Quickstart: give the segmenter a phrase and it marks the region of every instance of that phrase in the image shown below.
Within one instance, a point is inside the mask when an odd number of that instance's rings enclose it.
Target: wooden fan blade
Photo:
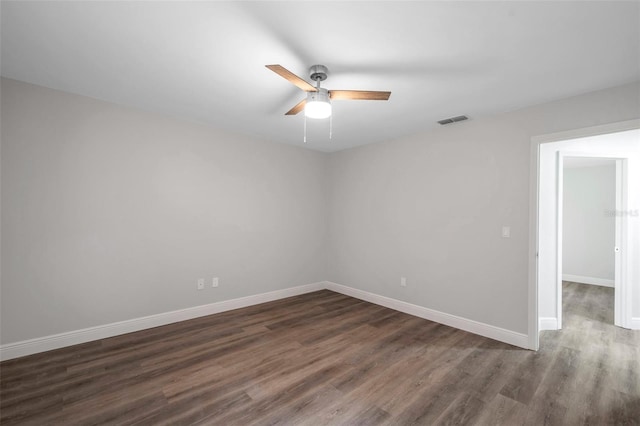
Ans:
[[[315,87],[303,79],[299,77],[280,65],[265,65],[266,67],[295,85],[299,88],[307,92],[312,91],[318,91]]]
[[[330,90],[329,92],[331,100],[388,100],[390,96],[391,92],[385,91],[370,91],[348,90]]]
[[[304,99],[301,101],[292,108],[287,112],[286,111],[285,115],[295,115],[302,111],[304,108],[306,104],[306,99]]]

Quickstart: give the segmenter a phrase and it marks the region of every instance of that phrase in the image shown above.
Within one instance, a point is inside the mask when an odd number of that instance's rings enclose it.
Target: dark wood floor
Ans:
[[[0,363],[1,424],[65,425],[114,424],[167,425],[190,424],[242,425],[287,424],[321,425],[326,424],[386,424],[573,425],[640,424],[640,334],[612,326],[612,289],[568,283],[564,284],[565,330],[543,333],[540,352],[524,350],[328,291],[310,294]]]

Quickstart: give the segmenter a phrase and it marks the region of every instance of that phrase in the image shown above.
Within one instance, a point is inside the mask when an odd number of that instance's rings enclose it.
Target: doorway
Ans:
[[[539,346],[539,330],[557,330],[562,327],[562,233],[561,203],[563,163],[565,157],[597,157],[616,159],[616,179],[619,190],[619,200],[613,213],[618,220],[617,231],[618,236],[615,272],[616,295],[615,308],[616,323],[625,328],[640,329],[640,264],[632,261],[640,256],[640,220],[634,216],[640,204],[640,119],[631,121],[534,137],[531,146],[531,192],[529,287],[529,336],[531,349],[537,350]]]
[[[624,160],[587,156],[573,156],[561,153],[559,160],[558,217],[558,261],[561,277],[558,286],[558,314],[557,329],[562,329],[567,307],[564,301],[566,295],[570,294],[573,299],[578,300],[588,295],[592,310],[605,311],[600,321],[621,326],[620,316],[615,317],[615,299],[616,277],[621,273],[615,267],[620,265],[619,247],[621,238],[621,230],[618,212],[622,203],[622,190],[620,177]],[[581,318],[599,314],[595,312],[589,312],[582,307],[571,304],[568,308],[575,312],[582,312]]]

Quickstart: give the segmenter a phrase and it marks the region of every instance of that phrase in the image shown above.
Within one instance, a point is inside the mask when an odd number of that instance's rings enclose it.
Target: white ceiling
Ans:
[[[265,68],[264,64],[280,64],[306,79],[308,66],[318,63],[327,65],[332,73],[322,86],[334,89],[392,90],[390,101],[334,101],[333,140],[328,140],[328,121],[309,120],[308,148],[329,151],[387,140],[437,127],[436,120],[463,114],[475,118],[640,80],[640,2],[422,2],[418,1],[294,2],[1,2],[1,71],[3,76],[147,110],[174,115],[274,141],[303,145],[303,113],[293,117],[282,114],[304,97],[303,92]]]

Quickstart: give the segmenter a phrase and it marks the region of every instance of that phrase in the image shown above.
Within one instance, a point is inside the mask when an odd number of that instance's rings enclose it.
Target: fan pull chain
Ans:
[[[307,118],[305,113],[304,118],[304,135],[303,142],[306,143],[307,141]]]
[[[332,121],[333,113],[330,117],[330,122],[329,137],[330,141],[332,138]]]

